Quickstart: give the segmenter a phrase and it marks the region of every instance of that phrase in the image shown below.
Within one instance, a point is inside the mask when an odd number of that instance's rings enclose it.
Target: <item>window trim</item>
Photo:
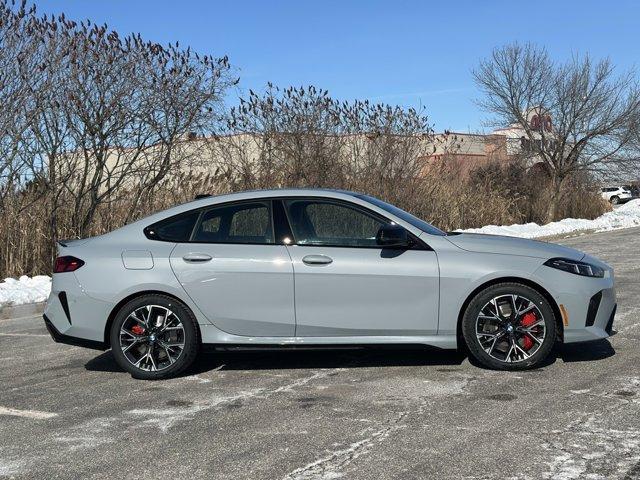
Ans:
[[[295,239],[284,203],[281,198],[272,198],[272,205],[273,221],[276,244],[283,245],[295,245]],[[287,238],[290,238],[289,242],[283,241]]]
[[[396,223],[387,217],[362,205],[344,200],[328,197],[306,196],[284,196],[282,197],[273,197],[280,201],[292,236],[292,241],[288,246],[323,248],[341,248],[389,250],[401,250],[398,248],[393,248],[376,245],[367,246],[361,245],[333,245],[327,244],[323,245],[313,244],[300,244],[298,243],[292,228],[288,210],[285,203],[286,200],[302,200],[317,201],[329,203],[359,211],[384,223]],[[417,236],[403,226],[407,232],[408,236],[412,243],[409,247],[402,250],[425,250],[432,251],[432,248]]]
[[[284,200],[310,200],[336,204],[357,210],[387,223],[392,223],[391,219],[360,204],[346,200],[331,197],[313,196],[274,196],[272,197],[261,197],[250,199],[223,202],[218,204],[208,205],[182,212],[150,224],[143,229],[144,234],[149,240],[169,243],[182,244],[217,245],[237,245],[288,246],[323,248],[343,248],[389,250],[401,250],[397,248],[392,248],[375,245],[370,246],[324,245],[298,244],[293,231]],[[267,243],[209,242],[197,242],[192,240],[204,212],[216,208],[245,204],[246,203],[263,203],[268,204],[274,243]],[[193,226],[188,241],[175,241],[150,238],[146,231],[155,225],[184,215],[188,215],[198,211],[198,216]],[[405,227],[406,231],[413,244],[404,250],[417,250],[434,251],[427,243]],[[276,214],[280,215],[284,212],[284,222],[287,226],[291,237],[291,243],[285,243],[283,232],[276,231]],[[280,202],[281,211],[276,212],[275,202]]]
[[[168,243],[183,244],[214,245],[252,245],[273,246],[282,245],[277,243],[274,220],[274,216],[273,199],[269,197],[259,198],[225,202],[217,204],[209,205],[182,212],[153,223],[143,228],[143,232],[146,238],[153,241],[159,241]],[[213,242],[195,241],[194,237],[203,215],[208,211],[213,209],[245,204],[251,203],[260,203],[265,205],[269,209],[270,221],[273,243],[255,242]],[[158,238],[150,238],[148,232],[154,225],[180,217],[189,215],[197,212],[197,217],[194,223],[186,241],[165,240]]]

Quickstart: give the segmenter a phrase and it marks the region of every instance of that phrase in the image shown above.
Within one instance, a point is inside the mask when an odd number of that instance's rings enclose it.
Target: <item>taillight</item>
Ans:
[[[54,269],[54,273],[72,272],[78,269],[83,266],[85,262],[82,260],[72,256],[61,256],[56,258],[55,263]]]

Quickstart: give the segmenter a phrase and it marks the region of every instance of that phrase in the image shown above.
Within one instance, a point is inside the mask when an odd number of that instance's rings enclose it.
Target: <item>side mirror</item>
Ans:
[[[406,229],[398,225],[387,224],[382,226],[378,231],[376,235],[376,244],[385,248],[405,248],[409,247],[409,238]]]

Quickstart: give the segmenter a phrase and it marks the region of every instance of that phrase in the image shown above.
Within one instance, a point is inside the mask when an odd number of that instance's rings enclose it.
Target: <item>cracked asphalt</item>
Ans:
[[[118,369],[109,352],[103,353],[52,343],[39,316],[0,319],[0,477],[49,479],[104,478],[326,479],[510,478],[515,479],[623,479],[640,478],[640,228],[563,239],[558,241],[602,258],[616,268],[619,309],[614,327],[619,333],[607,341],[559,347],[550,362],[539,370],[516,373],[487,371],[474,366],[462,354],[423,348],[293,351],[238,351],[205,353],[188,376],[161,382],[136,381]]]

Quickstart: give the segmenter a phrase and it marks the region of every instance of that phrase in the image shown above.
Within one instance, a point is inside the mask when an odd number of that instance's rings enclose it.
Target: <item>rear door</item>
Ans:
[[[295,328],[292,263],[285,246],[276,244],[273,226],[271,200],[256,200],[210,207],[201,212],[189,242],[178,244],[171,254],[171,265],[178,279],[188,294],[212,323],[225,332],[245,336],[293,336]]]
[[[283,201],[293,235],[292,244],[287,247],[293,260],[295,284],[296,336],[407,336],[435,334],[437,330],[439,291],[439,273],[436,254],[418,241],[413,248],[404,250],[384,249],[376,245],[376,233],[387,220],[355,204],[327,199],[292,198]]]

